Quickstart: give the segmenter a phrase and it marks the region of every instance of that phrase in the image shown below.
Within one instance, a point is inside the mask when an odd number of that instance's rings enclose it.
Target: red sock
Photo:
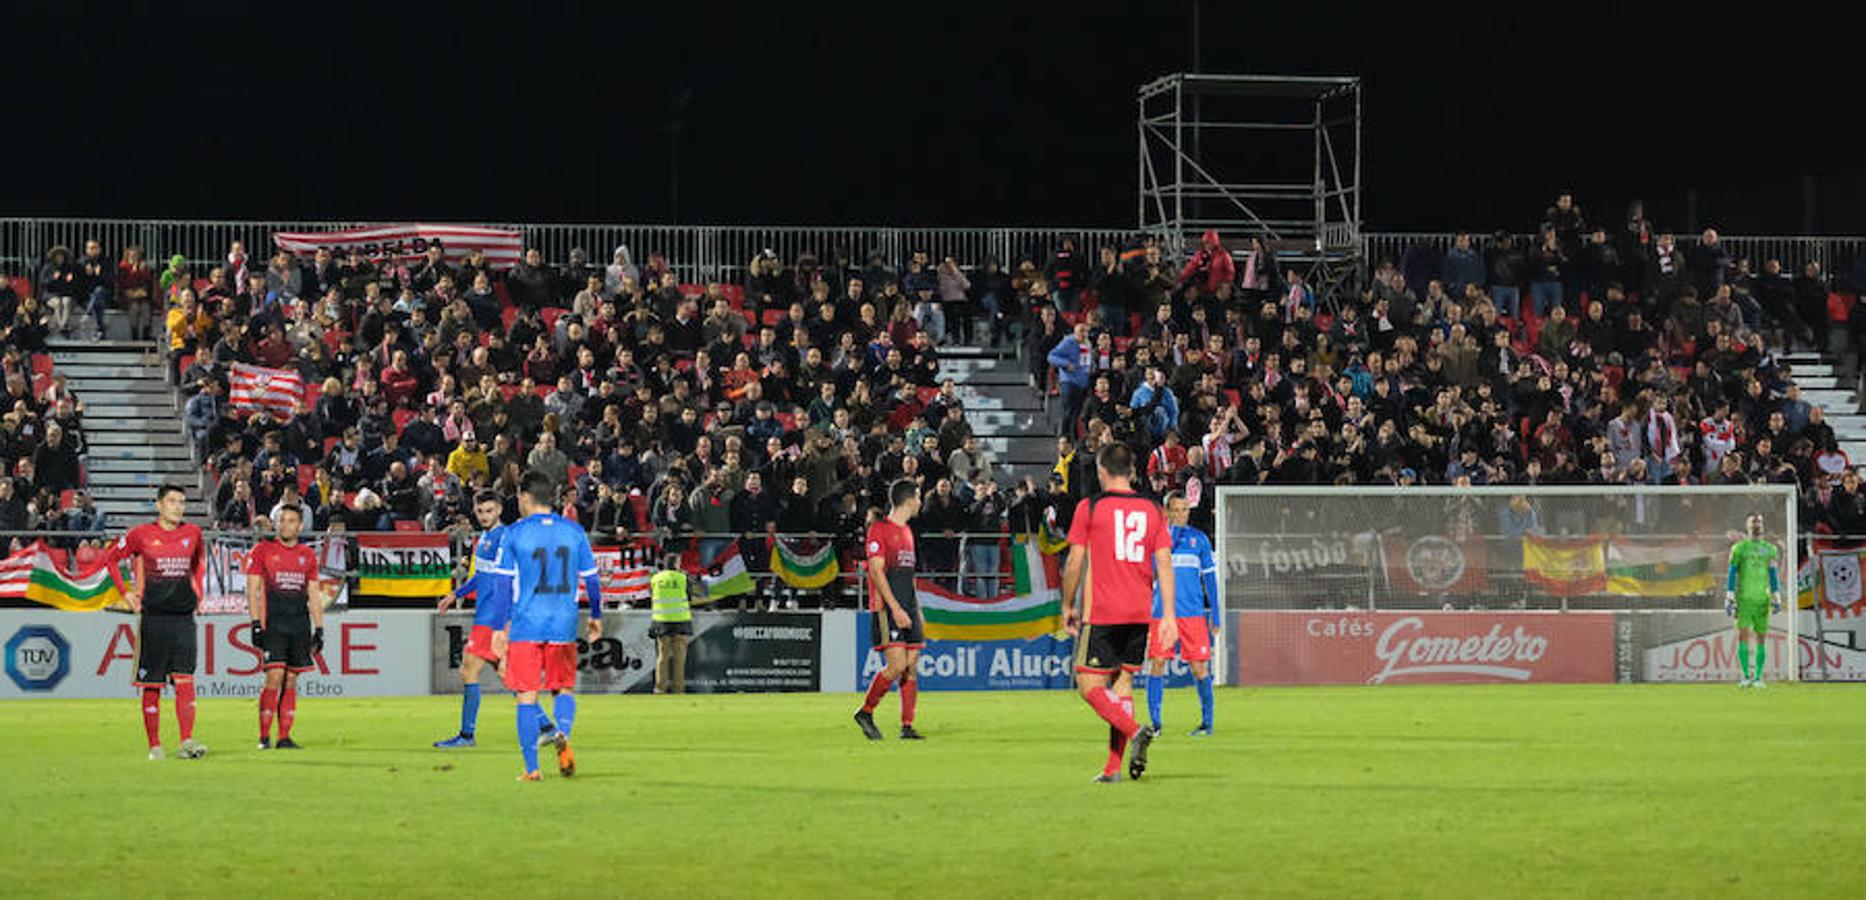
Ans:
[[[901,720],[903,725],[910,725],[914,722],[917,699],[917,678],[907,677],[901,681]]]
[[[280,696],[278,715],[278,722],[279,740],[289,739],[295,719],[296,695],[295,688],[285,688]]]
[[[280,699],[280,690],[273,688],[263,688],[260,696],[259,707],[260,739],[264,740],[270,734],[273,722],[278,710]]]
[[[141,697],[142,714],[148,741],[148,746],[152,748],[160,746],[159,719],[159,708],[161,693],[161,687],[143,687]]]
[[[879,703],[881,698],[887,694],[893,682],[883,673],[879,671],[874,677],[868,689],[862,708],[863,712],[872,712]]]
[[[1131,713],[1124,711],[1118,698],[1106,688],[1090,691],[1086,699],[1089,704],[1101,718],[1121,733],[1123,737],[1130,737],[1137,732],[1138,727]]]
[[[196,710],[195,688],[192,676],[177,676],[173,681],[175,692],[175,704],[181,740],[186,741],[191,739]]]

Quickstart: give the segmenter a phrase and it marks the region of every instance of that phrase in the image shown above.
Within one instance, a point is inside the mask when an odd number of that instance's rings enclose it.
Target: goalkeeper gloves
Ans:
[[[314,630],[311,643],[314,655],[321,655],[325,645],[324,630],[321,626]]]
[[[1773,598],[1771,601],[1771,608],[1772,612],[1779,613],[1783,611],[1783,602],[1778,598]]]
[[[1727,617],[1734,617],[1736,612],[1735,597],[1734,592],[1726,591],[1725,597],[1724,610]]]
[[[258,619],[251,619],[251,640],[255,647],[262,645],[264,629],[262,621]]]

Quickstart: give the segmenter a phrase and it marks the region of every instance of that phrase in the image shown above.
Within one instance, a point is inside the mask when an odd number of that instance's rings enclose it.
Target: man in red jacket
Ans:
[[[1181,272],[1179,281],[1182,286],[1196,284],[1206,294],[1215,294],[1220,284],[1234,283],[1236,279],[1235,265],[1229,251],[1224,247],[1216,230],[1207,230],[1202,237],[1200,250],[1193,255]]]

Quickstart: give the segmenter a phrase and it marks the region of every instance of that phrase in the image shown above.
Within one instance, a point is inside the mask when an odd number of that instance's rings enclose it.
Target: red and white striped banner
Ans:
[[[276,245],[300,255],[309,255],[322,247],[341,257],[353,249],[372,259],[391,254],[404,260],[423,256],[431,244],[438,242],[443,247],[445,259],[458,262],[475,249],[482,250],[493,268],[508,268],[519,263],[523,249],[523,238],[521,232],[488,227],[438,224],[405,224],[372,227],[329,232],[276,232],[273,236]]]
[[[304,399],[304,384],[301,376],[297,371],[269,368],[236,362],[232,368],[230,397],[233,408],[237,410],[265,410],[279,419],[289,419],[294,415],[295,405]]]

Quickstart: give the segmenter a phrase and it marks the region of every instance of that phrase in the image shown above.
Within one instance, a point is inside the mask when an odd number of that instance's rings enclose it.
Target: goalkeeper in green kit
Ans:
[[[1753,514],[1746,520],[1747,538],[1736,543],[1730,550],[1725,613],[1735,618],[1738,658],[1742,671],[1740,686],[1762,688],[1770,611],[1782,608],[1779,599],[1780,582],[1777,565],[1778,547],[1762,538],[1764,523],[1761,515]]]

